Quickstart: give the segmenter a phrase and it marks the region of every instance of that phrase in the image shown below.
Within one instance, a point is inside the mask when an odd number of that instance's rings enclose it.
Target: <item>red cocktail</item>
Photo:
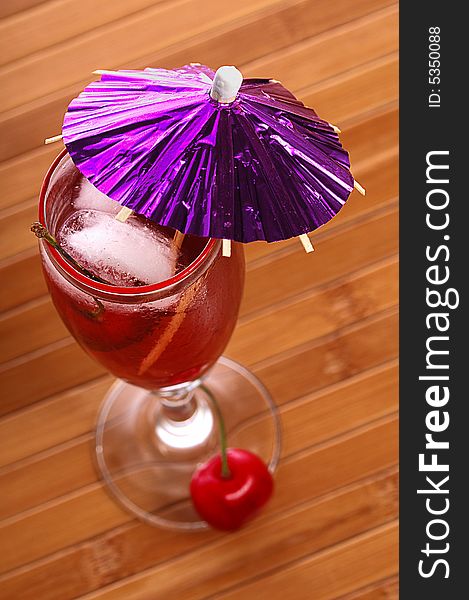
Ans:
[[[85,350],[119,379],[108,395],[98,418],[96,451],[100,473],[116,498],[135,515],[153,524],[188,529],[205,527],[189,500],[189,484],[193,471],[217,450],[219,437],[211,399],[215,396],[223,413],[232,444],[246,447],[264,459],[274,470],[279,454],[278,426],[270,396],[254,376],[236,363],[220,356],[228,342],[236,322],[244,284],[244,258],[241,244],[233,244],[231,258],[222,257],[220,240],[186,236],[179,247],[173,240],[174,232],[133,214],[124,223],[115,218],[121,207],[98,191],[82,175],[64,152],[55,162],[47,175],[41,192],[40,219],[71,260],[43,240],[40,247],[44,273],[55,307],[72,335]]]
[[[179,384],[198,378],[214,364],[227,344],[236,322],[244,283],[244,260],[242,246],[234,244],[231,260],[222,260],[219,242],[186,235],[179,252],[172,250],[172,233],[140,217],[132,216],[123,224],[115,218],[120,206],[108,199],[91,186],[67,156],[62,158],[46,181],[43,202],[49,229],[63,247],[81,264],[97,275],[109,281],[110,285],[89,282],[45,243],[41,248],[45,277],[56,309],[71,333],[84,349],[116,376],[136,385],[151,389]]]

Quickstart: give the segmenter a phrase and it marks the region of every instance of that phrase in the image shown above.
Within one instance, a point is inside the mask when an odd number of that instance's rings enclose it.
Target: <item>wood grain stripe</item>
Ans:
[[[195,3],[189,0],[174,0],[170,3],[159,5],[130,16],[123,22],[110,23],[98,31],[88,32],[78,37],[39,52],[0,69],[0,85],[3,91],[0,100],[6,110],[82,80],[96,68],[113,68],[121,64],[137,59],[143,55],[156,52],[178,43],[188,37],[188,32],[193,37],[253,14],[274,4],[271,0],[238,0],[236,4],[229,5],[212,0]],[[37,82],[35,86],[26,85],[32,78]],[[52,80],[48,75],[51,68],[56,77]],[[73,70],[67,67],[71,64],[75,64]],[[174,22],[178,22],[178,27],[173,26]]]
[[[323,446],[303,452],[282,463],[278,470],[276,494],[270,504],[265,516],[271,511],[280,511],[298,501],[316,497],[392,466],[395,462],[397,437],[397,419],[390,417]],[[129,516],[120,510],[99,486],[95,484],[48,505],[26,517],[6,522],[0,529],[0,542],[4,550],[0,558],[0,571],[4,572],[45,556],[62,548],[100,534],[129,520]],[[54,523],[67,523],[67,527],[54,527]],[[42,531],[49,531],[47,536],[37,535]]]
[[[4,50],[1,54],[0,65],[6,64],[79,35],[137,12],[142,9],[162,3],[167,0],[134,0],[130,3],[126,0],[114,0],[110,2],[96,2],[92,0],[82,0],[78,3],[74,0],[57,0],[43,3],[31,10],[24,11],[0,22],[0,37],[4,45]]]
[[[365,111],[372,111],[387,103],[398,100],[398,58],[395,52],[361,66],[357,67],[333,77],[325,81],[299,91],[298,96],[308,106],[313,106],[317,112],[325,119],[339,126],[344,122],[358,117]]]
[[[332,545],[347,538],[354,529],[353,523],[361,522],[362,508],[353,503],[353,508],[361,515],[352,519],[345,517],[344,522],[331,527],[331,520],[323,516],[322,505],[316,505],[320,514],[313,515],[313,510],[304,509],[277,521],[274,535],[266,526],[260,530],[255,538],[255,531],[237,539],[238,544],[227,547],[216,544],[188,556],[152,570],[141,577],[137,577],[83,597],[88,599],[95,598],[144,598],[164,599],[172,596],[185,600],[200,600],[214,590],[221,590],[239,581],[241,575],[243,578],[258,577],[266,571],[280,570],[284,564],[296,560],[301,560],[304,553],[314,554],[325,546]],[[383,516],[378,517],[373,510],[369,524],[362,523],[363,530],[383,523]],[[318,516],[324,518],[321,526],[318,521]],[[273,551],[273,559],[265,560]],[[353,499],[342,497],[341,500],[346,500]],[[353,527],[347,532],[348,525]],[[343,514],[343,508],[337,512]],[[242,598],[251,598],[245,594]]]
[[[334,26],[361,16],[375,8],[389,4],[388,0],[380,0],[379,6],[372,0],[360,0],[352,5],[346,0],[341,0],[333,6],[325,0],[307,0],[302,2],[284,3],[275,6],[275,11],[266,11],[248,23],[229,23],[227,28],[212,32],[204,41],[192,37],[186,48],[170,48],[158,55],[149,56],[124,67],[142,68],[149,65],[169,67],[176,67],[191,61],[196,57],[200,62],[215,66],[226,62],[240,65],[244,69],[246,64],[267,55],[274,49],[279,49],[316,35]],[[83,81],[43,96],[0,115],[0,133],[4,142],[0,141],[0,160],[5,160],[42,145],[44,139],[60,129],[64,113],[70,101],[92,78],[91,73],[87,72]],[[372,85],[362,86],[360,97],[365,105],[369,97],[375,99],[378,94],[388,102],[394,95],[384,96],[387,90],[395,88],[398,80],[390,73],[385,85]],[[322,85],[313,71],[305,77],[301,86]],[[349,64],[354,71],[361,61],[357,58],[344,64],[345,69]],[[347,104],[348,95],[337,94],[334,99],[343,98],[342,104]],[[365,60],[369,61],[376,57],[371,49]],[[370,73],[372,79],[379,79],[379,73]],[[343,80],[346,86],[354,85],[351,81]]]
[[[0,6],[0,18],[4,18],[17,13],[21,11],[25,11],[43,2],[45,0],[3,0]]]
[[[376,367],[397,357],[397,315],[395,310],[377,315],[283,354],[261,362],[251,367],[269,389],[278,405],[284,404],[294,399],[342,381],[367,369]],[[19,411],[7,418],[0,420],[0,437],[2,441],[0,456],[0,467],[16,462],[90,432],[93,427],[99,406],[112,381],[109,375],[96,382],[88,382]],[[382,339],[388,340],[386,344],[382,345]],[[36,434],[31,437],[31,430]]]
[[[289,590],[295,589],[294,600],[332,600],[345,593],[371,581],[376,577],[386,577],[396,574],[398,567],[398,530],[397,521],[352,539],[336,547],[331,548],[318,555],[306,558],[283,570],[227,593],[211,595],[212,599],[229,600],[243,599],[251,597],[260,600],[283,600],[288,597]],[[142,600],[152,596],[139,593],[138,598]],[[96,594],[94,598],[105,598],[105,594]],[[132,595],[125,597],[130,600]]]
[[[370,267],[351,277],[336,283],[318,292],[308,293],[302,299],[286,302],[282,307],[252,320],[241,323],[237,328],[227,348],[227,355],[248,365],[255,363],[269,355],[277,354],[313,339],[330,333],[339,327],[343,327],[381,310],[394,306],[397,301],[397,262],[395,258],[391,258],[375,266]]]
[[[376,582],[359,590],[341,597],[339,600],[398,600],[399,596],[399,592],[398,577],[392,577],[387,579]]]
[[[388,210],[361,222],[350,223],[339,231],[333,230],[332,235],[320,235],[314,236],[315,252],[313,256],[307,255],[298,243],[289,245],[287,252],[277,255],[271,255],[271,260],[254,266],[248,271],[246,288],[241,313],[241,323],[252,314],[280,301],[285,295],[292,296],[313,289],[345,274],[358,267],[375,262],[397,252],[398,215],[395,206],[390,206]],[[271,285],[273,269],[279,285]],[[326,263],[323,259],[324,255],[330,257]],[[365,238],[367,243],[363,244]]]
[[[94,425],[99,404],[112,383],[111,376],[106,376],[95,382],[87,382],[56,397],[50,398],[26,411],[17,412],[9,418],[0,419],[0,438],[2,442],[0,450],[0,468],[36,454],[92,431]]]
[[[37,248],[33,247],[2,262],[0,270],[2,281],[2,293],[0,296],[0,310],[3,311],[15,308],[30,301],[33,301],[47,293],[47,287],[42,272],[41,263]]]
[[[167,567],[163,561],[175,560],[172,570],[177,569],[175,581],[184,576],[182,586],[187,594],[188,566],[204,545],[209,545],[196,568],[197,578],[191,582],[197,594],[238,581],[247,568],[250,575],[258,568],[261,572],[269,569],[271,549],[277,565],[328,545],[362,528],[370,527],[394,516],[396,507],[395,494],[397,479],[395,472],[391,471],[341,489],[316,500],[309,501],[282,513],[273,529],[270,525],[275,513],[257,520],[248,529],[227,537],[212,532],[198,536],[186,536],[163,530],[157,531],[142,524],[132,523],[70,549],[63,551],[0,579],[0,597],[13,597],[20,595],[23,600],[65,600],[91,591],[101,586],[133,576],[140,571],[156,565],[159,573]],[[353,525],[357,516],[359,521],[358,528]],[[220,558],[224,555],[227,559],[220,565]],[[50,581],[59,582],[53,589]],[[212,580],[216,587],[209,587]]]
[[[280,413],[284,430],[296,432],[294,437],[287,435],[283,450],[284,457],[341,434],[392,413],[397,410],[397,398],[395,392],[397,384],[397,366],[391,364],[348,380],[330,389],[326,389],[283,406]],[[0,520],[28,510],[97,481],[97,475],[92,465],[93,436],[86,436],[73,442],[64,444],[50,452],[46,452],[5,471],[0,474],[0,487],[2,491],[0,502]],[[266,420],[255,420],[236,436],[236,444],[243,448],[245,439],[264,435]],[[59,478],[55,477],[58,472],[64,474]]]

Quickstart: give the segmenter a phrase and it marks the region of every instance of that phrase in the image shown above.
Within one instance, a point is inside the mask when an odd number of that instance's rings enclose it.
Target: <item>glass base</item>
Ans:
[[[277,467],[280,451],[280,427],[276,408],[268,392],[254,375],[234,361],[222,356],[199,385],[177,400],[168,401],[165,391],[153,392],[119,381],[113,385],[106,397],[98,417],[96,436],[96,455],[99,474],[116,500],[135,516],[150,524],[161,527],[184,530],[200,530],[208,527],[194,509],[190,498],[189,487],[192,474],[197,467],[219,451],[219,434],[217,418],[207,388],[216,399],[225,420],[229,447],[239,447],[252,451],[261,457],[273,473]]]

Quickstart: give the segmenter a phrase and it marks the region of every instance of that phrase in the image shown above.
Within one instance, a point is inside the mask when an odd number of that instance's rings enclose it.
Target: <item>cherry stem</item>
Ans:
[[[47,229],[46,227],[39,222],[34,222],[31,226],[31,230],[39,239],[43,239],[49,243],[53,247],[69,262],[78,270],[91,279],[100,283],[109,284],[109,282],[96,275],[78,263],[68,252],[63,249],[51,233]]]
[[[203,389],[210,399],[215,409],[219,425],[220,439],[221,467],[221,474],[223,478],[228,479],[231,477],[231,471],[228,464],[227,447],[227,437],[225,424],[221,409],[215,397],[205,385],[199,386]]]

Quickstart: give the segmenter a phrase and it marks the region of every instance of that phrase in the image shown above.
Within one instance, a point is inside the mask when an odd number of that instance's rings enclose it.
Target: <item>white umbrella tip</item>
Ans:
[[[235,66],[222,66],[216,71],[212,86],[210,93],[211,97],[221,103],[229,103],[234,101],[242,84],[243,77],[240,71]]]

